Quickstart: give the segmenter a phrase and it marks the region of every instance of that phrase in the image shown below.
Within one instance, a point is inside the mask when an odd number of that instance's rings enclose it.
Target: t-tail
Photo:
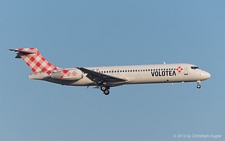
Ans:
[[[28,66],[29,66],[33,73],[44,72],[49,72],[47,71],[51,72],[51,71],[59,69],[59,68],[53,65],[43,57],[40,53],[37,48],[20,48],[16,49],[8,49],[11,51],[15,51],[17,55],[16,56],[15,58],[22,58]]]
[[[72,69],[59,68],[53,65],[43,57],[40,53],[37,48],[19,48],[17,49],[8,49],[11,51],[15,51],[17,55],[16,56],[15,58],[22,58],[28,66],[29,66],[33,73],[29,75],[29,78],[32,79],[44,80],[53,82],[60,83],[59,80],[67,81],[74,80],[72,81],[78,80],[82,78],[82,72],[76,68]]]

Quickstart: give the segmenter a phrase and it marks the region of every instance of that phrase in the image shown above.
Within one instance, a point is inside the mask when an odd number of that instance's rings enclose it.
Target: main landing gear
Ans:
[[[103,85],[102,84],[101,89],[105,95],[108,95],[110,93],[109,90],[110,88],[106,86]]]
[[[201,81],[197,81],[197,88],[200,89],[201,87],[200,82],[201,84]]]

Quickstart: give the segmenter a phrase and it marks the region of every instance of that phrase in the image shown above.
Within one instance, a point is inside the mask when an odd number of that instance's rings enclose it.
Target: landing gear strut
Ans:
[[[109,87],[103,85],[102,84],[101,89],[105,95],[107,95],[111,92],[109,92]]]
[[[201,87],[200,82],[201,84],[201,81],[197,81],[197,88],[200,89]]]

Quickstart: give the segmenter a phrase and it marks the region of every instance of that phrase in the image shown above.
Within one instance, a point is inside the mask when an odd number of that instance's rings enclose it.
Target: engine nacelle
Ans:
[[[82,78],[83,78],[83,73],[78,69],[65,69],[57,72],[53,72],[51,75],[51,78],[55,79],[66,80],[78,80]]]

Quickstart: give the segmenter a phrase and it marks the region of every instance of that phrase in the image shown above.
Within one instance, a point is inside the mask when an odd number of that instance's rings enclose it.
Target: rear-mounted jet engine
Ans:
[[[62,70],[57,72],[53,72],[51,75],[51,78],[55,79],[66,80],[78,80],[82,78],[83,78],[82,72],[80,70],[76,69],[72,69],[68,70]]]

